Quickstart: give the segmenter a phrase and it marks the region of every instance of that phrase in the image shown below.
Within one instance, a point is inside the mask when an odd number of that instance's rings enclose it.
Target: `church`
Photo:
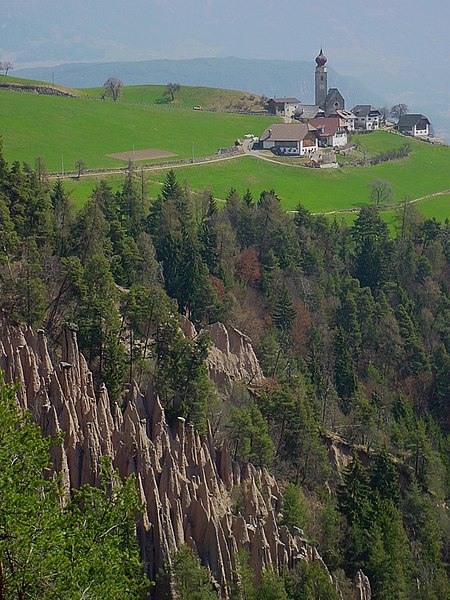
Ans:
[[[269,112],[275,115],[287,117],[293,117],[299,120],[305,120],[321,116],[328,117],[335,114],[339,111],[345,111],[345,99],[337,88],[328,88],[327,60],[321,47],[319,55],[315,59],[316,64],[315,71],[315,104],[304,104],[296,98],[273,98],[268,101],[267,105]]]
[[[345,99],[337,88],[328,88],[327,59],[321,47],[319,55],[315,59],[316,64],[315,71],[315,105],[308,105],[299,103],[295,111],[294,116],[297,120],[310,119],[319,116],[323,116],[328,117],[332,115],[339,114],[338,111],[345,111]]]
[[[261,148],[270,150],[276,154],[289,155],[311,156],[321,147],[327,147],[338,148],[346,145],[348,140],[348,132],[354,130],[355,116],[345,109],[345,99],[337,88],[328,88],[327,60],[321,47],[319,55],[315,58],[315,104],[311,105],[303,104],[295,98],[273,98],[268,101],[268,110],[273,114],[284,118],[285,124],[273,124],[263,132],[260,138]],[[300,123],[294,125],[292,117]]]
[[[325,116],[329,116],[339,110],[345,110],[345,101],[340,91],[336,88],[328,88],[327,60],[321,47],[319,55],[315,59],[316,64],[315,73],[315,105],[325,112]]]

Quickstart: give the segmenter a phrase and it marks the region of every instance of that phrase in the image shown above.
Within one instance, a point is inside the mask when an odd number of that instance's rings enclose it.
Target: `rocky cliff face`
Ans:
[[[52,459],[56,469],[62,473],[65,488],[98,483],[101,455],[109,454],[122,477],[135,472],[139,491],[146,508],[138,527],[143,556],[151,578],[170,559],[171,553],[184,543],[195,549],[205,565],[209,565],[224,597],[228,595],[227,582],[231,581],[236,549],[248,548],[252,570],[256,573],[269,564],[278,569],[285,565],[292,567],[297,560],[323,561],[316,550],[300,536],[276,525],[281,496],[277,483],[266,470],[233,461],[225,446],[218,452],[214,446],[211,434],[201,437],[181,418],[176,431],[169,429],[162,406],[154,395],[142,395],[136,385],[131,388],[124,411],[110,403],[106,388],[95,395],[91,373],[78,349],[75,329],[65,327],[60,361],[51,360],[44,332],[13,328],[3,324],[0,330],[0,369],[4,371],[7,381],[17,380],[19,387],[17,395],[20,406],[30,412],[45,434],[55,436],[64,431],[64,442],[52,449]],[[254,379],[263,376],[252,351],[248,353],[249,340],[234,330],[227,330],[222,326],[213,326],[212,337],[218,343],[210,359],[210,367],[226,372],[230,363],[230,379],[244,374]],[[371,596],[361,595],[359,600],[367,600]]]

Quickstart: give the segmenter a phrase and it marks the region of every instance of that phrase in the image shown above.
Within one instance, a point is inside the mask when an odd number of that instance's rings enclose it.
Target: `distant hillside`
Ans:
[[[78,88],[100,86],[110,75],[122,79],[126,85],[147,84],[164,84],[168,82],[176,82],[184,85],[205,86],[235,89],[273,96],[296,96],[304,102],[314,102],[314,63],[310,61],[298,61],[228,58],[200,58],[185,60],[157,60],[133,62],[93,63],[77,63],[65,64],[55,67],[20,69],[15,72],[17,76],[52,81],[60,85]],[[383,98],[356,79],[338,74],[329,67],[329,87],[338,87],[343,94],[349,107],[359,103],[370,103],[381,107],[386,103]]]

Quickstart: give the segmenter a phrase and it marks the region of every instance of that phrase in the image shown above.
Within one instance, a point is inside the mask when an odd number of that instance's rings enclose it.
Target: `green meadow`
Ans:
[[[329,179],[323,177],[326,173],[313,170],[294,168],[259,160],[253,157],[244,157],[210,165],[193,165],[174,169],[180,183],[187,184],[192,191],[199,192],[205,189],[211,190],[214,196],[223,201],[232,186],[241,194],[250,188],[255,200],[263,190],[275,189],[283,205],[288,210],[295,210],[299,201],[313,212],[328,212],[330,217],[350,223],[356,218],[356,212],[339,213],[334,211],[356,210],[361,206],[370,202],[369,182],[374,179],[370,177],[359,182],[360,196],[356,195],[353,180],[346,178]],[[427,217],[434,217],[442,221],[450,217],[450,194],[424,199],[414,204]],[[79,180],[69,179],[65,183],[79,207],[89,195],[98,178],[86,177]],[[147,191],[151,198],[156,197],[167,173],[167,169],[155,171],[144,171]],[[381,214],[388,223],[394,220],[398,209],[382,209]],[[115,190],[123,179],[123,175],[112,175],[107,179]],[[411,200],[414,191],[411,187]],[[397,201],[402,202],[404,196]]]
[[[124,167],[127,162],[108,156],[113,153],[157,149],[175,154],[174,159],[189,159],[215,155],[218,148],[233,145],[235,139],[249,132],[259,135],[275,118],[191,110],[194,105],[204,106],[225,104],[239,99],[241,92],[208,88],[181,87],[174,104],[158,106],[166,86],[125,86],[122,100],[117,102],[96,100],[100,89],[80,90],[93,98],[69,98],[0,90],[0,127],[6,160],[26,162],[33,166],[37,157],[42,157],[48,171],[65,172],[74,170],[76,161],[83,160],[89,169]],[[308,169],[246,156],[212,164],[194,164],[175,168],[180,182],[187,182],[193,192],[209,189],[217,199],[224,200],[231,187],[242,194],[249,188],[256,200],[263,190],[275,189],[285,210],[294,210],[299,202],[314,212],[352,211],[370,201],[370,183],[377,179],[387,180],[393,188],[393,204],[400,204],[405,198],[411,200],[450,190],[450,147],[428,144],[388,132],[381,131],[355,137],[360,148],[371,154],[399,147],[407,141],[412,147],[408,157],[374,166],[344,166],[331,170]],[[448,195],[420,201],[417,205],[424,214],[443,220],[450,217],[450,191]],[[65,180],[78,207],[88,197],[98,177]],[[167,168],[144,172],[150,197],[155,197],[167,173]],[[110,175],[112,186],[118,186],[122,176]],[[3,76],[0,80],[21,82],[15,78]],[[142,161],[149,164],[161,159]]]
[[[299,201],[313,212],[329,212],[357,208],[370,202],[370,183],[378,178],[390,182],[394,190],[393,204],[399,203],[406,199],[415,199],[446,190],[450,190],[450,148],[446,146],[436,146],[408,139],[413,149],[408,157],[374,166],[343,167],[331,170],[307,169],[269,162],[246,156],[230,162],[179,168],[176,175],[182,180],[188,180],[191,188],[195,190],[209,188],[217,198],[225,198],[231,186],[243,194],[248,187],[256,198],[263,190],[274,189],[281,199],[284,207],[288,210],[294,210]],[[398,147],[404,142],[404,138],[387,132],[377,132],[370,135],[360,136],[360,143],[380,147]],[[439,216],[443,218],[450,217],[449,200],[438,197],[430,200],[427,204],[427,210],[435,205],[439,207]],[[149,176],[159,181],[164,179],[166,170],[159,173],[150,173]]]
[[[176,154],[176,158],[191,158],[193,149],[195,157],[215,155],[220,147],[232,146],[236,138],[240,138],[248,131],[261,131],[274,120],[266,117],[169,109],[156,106],[96,101],[82,98],[69,98],[0,90],[0,133],[3,137],[4,150],[7,160],[18,160],[33,165],[38,156],[43,158],[48,171],[60,171],[64,162],[64,170],[74,170],[75,162],[82,159],[90,169],[124,167],[126,162],[107,156],[112,153],[153,149],[162,150]]]

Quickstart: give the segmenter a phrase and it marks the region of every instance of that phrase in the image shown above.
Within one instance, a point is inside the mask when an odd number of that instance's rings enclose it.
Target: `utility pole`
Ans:
[[[195,161],[195,151],[194,153],[195,147],[194,142],[192,142],[192,163],[196,162]]]
[[[61,178],[64,179],[64,158],[62,153],[61,158]]]

